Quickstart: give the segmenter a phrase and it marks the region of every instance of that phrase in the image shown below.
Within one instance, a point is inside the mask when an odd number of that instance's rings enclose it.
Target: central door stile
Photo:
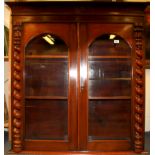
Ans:
[[[78,34],[79,42],[79,62],[80,60],[79,67],[79,85],[78,90],[79,94],[78,99],[79,97],[78,106],[78,134],[79,139],[78,140],[78,144],[79,150],[83,151],[87,150],[87,146],[88,132],[88,100],[87,102],[88,97],[88,93],[87,88],[88,88],[88,84],[87,75],[88,77],[87,70],[87,53],[85,50],[87,46],[86,41],[87,43],[87,38],[86,31],[87,33],[87,28],[85,23],[82,23],[78,24]]]
[[[69,72],[69,77],[70,81],[69,86],[70,86],[69,95],[69,102],[68,102],[70,110],[70,113],[68,113],[68,119],[70,120],[70,124],[69,131],[68,131],[70,134],[71,135],[70,140],[70,150],[73,150],[73,148],[77,150],[78,146],[78,120],[77,114],[78,110],[77,94],[78,76],[78,58],[77,60],[78,55],[77,48],[78,48],[77,39],[77,25],[74,23],[72,23],[70,27],[71,35],[69,36],[71,41],[71,43],[70,45],[72,50],[70,52],[69,63],[70,61]]]

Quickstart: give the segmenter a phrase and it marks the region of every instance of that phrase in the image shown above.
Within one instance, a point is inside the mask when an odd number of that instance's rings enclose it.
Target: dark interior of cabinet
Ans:
[[[31,40],[27,46],[25,52],[25,139],[31,139],[35,140],[39,139],[50,140],[67,140],[68,134],[68,48],[64,42],[59,38],[50,34],[45,34],[38,36]]]
[[[25,109],[26,126],[25,130],[26,130],[25,138],[27,139],[31,139],[54,140],[67,140],[68,130],[68,120],[67,115],[68,111],[67,100],[53,99],[26,99],[25,104],[26,104]]]
[[[25,122],[26,126],[25,135],[27,139],[58,139],[64,140],[67,136],[67,128],[68,94],[68,60],[67,47],[63,41],[48,34],[43,35],[33,39],[28,45],[25,52]],[[89,140],[96,139],[126,139],[130,138],[131,104],[131,50],[126,42],[120,37],[115,34],[113,39],[110,39],[110,35],[106,34],[97,38],[90,46],[88,59],[89,73],[88,87],[89,101]],[[53,42],[48,42],[43,38],[49,35]]]
[[[113,99],[95,100],[91,99],[93,100],[89,100],[89,140],[102,140],[106,139],[109,140],[113,140],[126,139],[126,140],[130,139],[131,134],[130,127],[131,108],[131,101],[130,99],[124,100],[119,99],[115,100]]]
[[[49,59],[46,58],[42,59],[26,59],[25,70],[26,68],[26,77],[25,81],[26,83],[25,87],[26,89],[25,93],[26,97],[31,96],[60,96],[67,97],[68,93],[67,91],[68,89],[68,64],[67,59]]]
[[[66,55],[67,57],[68,53],[68,48],[63,40],[56,36],[52,34],[49,34],[45,33],[33,38],[29,43],[26,48],[26,56],[28,56],[33,55],[31,56],[38,55],[40,56],[45,55],[49,55],[47,56],[54,55],[60,55],[64,56]]]
[[[131,50],[129,46],[121,37],[114,34],[106,34],[99,37],[90,45],[89,50],[88,58],[89,74],[88,88],[89,102],[89,117],[88,137],[89,141],[96,140],[114,140],[118,139],[125,140],[130,139],[131,133],[131,125],[130,127],[131,121]]]

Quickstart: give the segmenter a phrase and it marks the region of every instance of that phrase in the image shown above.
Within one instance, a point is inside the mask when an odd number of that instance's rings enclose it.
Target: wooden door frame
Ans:
[[[135,88],[135,53],[135,46],[133,33],[134,29],[134,25],[129,23],[130,24],[116,24],[114,27],[112,23],[110,24],[98,23],[81,23],[80,26],[79,35],[83,35],[85,37],[79,37],[82,38],[79,43],[80,45],[80,49],[81,57],[80,57],[82,64],[81,62],[82,67],[84,66],[85,71],[87,74],[87,76],[85,76],[84,83],[84,88],[83,86],[83,82],[82,80],[82,85],[80,81],[79,92],[79,96],[80,100],[78,103],[78,107],[79,111],[78,120],[81,120],[78,122],[79,138],[79,150],[85,150],[94,151],[108,149],[107,151],[119,151],[119,146],[124,146],[123,150],[125,151],[132,150],[138,151],[134,145],[132,145],[135,141],[135,130],[135,118],[138,114],[135,114],[135,96],[134,92]],[[119,140],[121,141],[115,140],[109,140],[105,141],[99,140],[89,143],[87,142],[88,136],[88,90],[87,92],[88,84],[88,54],[87,56],[88,51],[88,47],[93,40],[94,39],[98,36],[103,34],[100,33],[100,27],[95,25],[99,25],[103,27],[104,27],[105,30],[101,32],[109,33],[113,33],[118,35],[125,39],[131,47],[132,57],[131,61],[132,67],[132,71],[131,92],[132,90],[131,99],[131,142],[130,142],[126,140]],[[125,26],[129,27],[128,28],[124,33],[120,30]],[[93,29],[91,29],[86,25],[94,25]],[[97,31],[93,34],[90,32],[93,32],[91,30]],[[106,145],[108,141],[110,145],[110,147]],[[138,91],[142,94],[141,90],[136,90]],[[141,149],[143,149],[143,145],[141,145]],[[92,149],[93,148],[95,148],[96,146],[96,150]],[[143,115],[141,119],[145,119],[143,117]],[[87,34],[89,33],[88,30],[91,34]],[[140,113],[140,109],[138,109],[139,111]],[[140,115],[139,118],[140,120]],[[98,148],[97,146],[98,143]]]
[[[13,26],[14,33],[13,43],[15,43],[13,47],[12,62],[12,75],[13,79],[12,86],[12,113],[12,126],[12,136],[13,142],[12,147],[15,152],[19,152],[24,149],[25,150],[43,150],[48,151],[53,150],[60,150],[64,151],[71,150],[75,150],[77,147],[77,96],[77,92],[76,88],[77,82],[77,76],[71,76],[71,70],[74,70],[75,73],[77,69],[76,63],[77,59],[77,55],[76,48],[77,50],[76,24],[56,23],[58,24],[52,23],[14,23]],[[68,61],[69,71],[69,82],[68,86],[69,90],[68,101],[68,135],[69,133],[68,141],[62,140],[25,140],[24,137],[24,121],[25,123],[24,96],[24,66],[25,62],[24,55],[25,48],[27,44],[32,38],[45,33],[52,33],[52,30],[61,38],[66,41],[69,48],[69,57]],[[34,25],[36,27],[34,30],[29,32],[29,29],[33,29]],[[66,32],[67,30],[70,35],[66,35]],[[62,26],[66,31],[62,31]],[[18,40],[17,34],[19,38]],[[18,43],[20,40],[20,44]],[[18,79],[20,76],[20,80]],[[20,88],[19,90],[18,85]],[[16,83],[16,85],[13,84]]]

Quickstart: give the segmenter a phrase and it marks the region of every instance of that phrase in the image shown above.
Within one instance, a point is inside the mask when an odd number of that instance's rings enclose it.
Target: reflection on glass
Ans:
[[[42,139],[55,140],[67,140],[68,136],[68,48],[64,41],[58,37],[54,36],[51,34],[44,34],[36,37],[31,40],[26,47],[25,52],[25,124],[26,128],[25,133],[25,139],[37,139],[44,140]]]
[[[111,34],[109,35],[109,39],[114,39],[116,36],[117,35]]]
[[[43,36],[43,39],[48,43],[51,45],[54,45],[55,44],[55,40],[50,34],[46,34],[48,35]]]
[[[128,44],[121,37],[114,34],[105,34],[95,39],[89,47],[88,62],[88,84],[89,106],[89,110],[88,133],[88,137],[89,141],[95,140],[114,139],[130,139],[130,124],[131,118],[130,114],[131,110],[131,57],[131,50]]]

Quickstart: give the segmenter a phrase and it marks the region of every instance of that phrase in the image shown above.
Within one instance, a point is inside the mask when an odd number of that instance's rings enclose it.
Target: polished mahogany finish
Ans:
[[[46,1],[42,2],[38,1],[27,1],[17,2],[13,1],[5,2],[11,7],[12,11],[11,70],[11,117],[10,124],[12,151],[18,153],[30,153],[69,154],[127,154],[144,153],[144,109],[145,105],[144,82],[145,51],[144,30],[144,10],[148,3],[128,3],[118,2],[114,3],[97,1],[98,2],[58,2]]]

